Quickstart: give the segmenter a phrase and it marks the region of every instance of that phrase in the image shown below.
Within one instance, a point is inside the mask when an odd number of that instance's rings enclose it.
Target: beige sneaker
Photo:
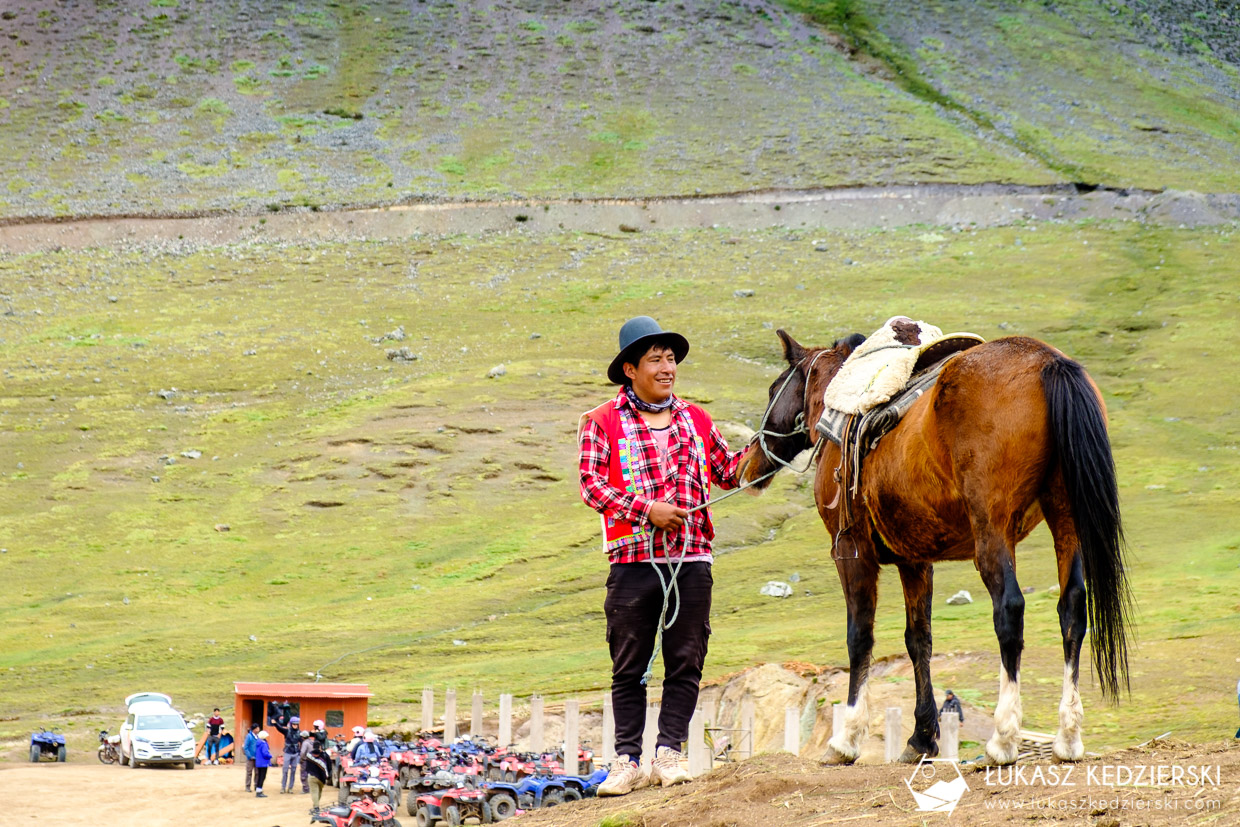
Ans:
[[[650,774],[650,783],[666,787],[690,781],[691,777],[688,768],[688,759],[684,754],[668,746],[659,746],[653,759]]]
[[[648,785],[649,779],[644,771],[626,755],[620,755],[610,764],[608,776],[600,785],[597,791],[597,796],[615,796],[624,795]]]

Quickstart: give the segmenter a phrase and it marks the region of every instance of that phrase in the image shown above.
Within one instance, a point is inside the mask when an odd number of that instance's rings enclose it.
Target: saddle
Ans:
[[[955,333],[936,337],[927,342],[905,347],[911,352],[899,355],[907,366],[908,377],[900,390],[882,402],[850,405],[851,410],[841,410],[827,405],[815,427],[818,433],[841,447],[840,465],[835,469],[834,478],[837,485],[836,498],[827,508],[841,508],[838,532],[832,550],[833,559],[850,559],[858,556],[855,542],[851,558],[836,557],[840,537],[847,534],[856,521],[855,509],[864,458],[878,445],[882,437],[894,429],[917,401],[934,386],[946,364],[964,351],[983,342],[982,338],[970,333]],[[839,402],[838,392],[833,399],[829,386],[824,398],[829,402]],[[892,371],[889,364],[884,366],[889,384]],[[877,349],[871,349],[866,355],[873,355]]]

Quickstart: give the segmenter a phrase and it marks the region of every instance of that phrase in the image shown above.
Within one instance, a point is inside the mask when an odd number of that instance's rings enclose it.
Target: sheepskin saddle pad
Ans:
[[[852,415],[862,415],[888,403],[907,389],[913,377],[942,362],[948,357],[985,341],[973,333],[956,333],[944,335],[938,327],[903,316],[895,316],[850,354],[824,393],[825,408],[817,429],[839,444],[845,421]],[[897,415],[897,421],[920,393],[916,394]],[[933,384],[933,379],[918,389],[924,392]]]

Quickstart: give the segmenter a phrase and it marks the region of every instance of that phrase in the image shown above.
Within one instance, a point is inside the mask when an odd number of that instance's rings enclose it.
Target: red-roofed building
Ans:
[[[368,699],[373,696],[366,684],[298,683],[294,684],[236,682],[235,687],[235,734],[242,742],[252,722],[256,722],[269,733],[269,745],[273,755],[278,756],[283,751],[284,739],[271,722],[281,714],[283,705],[288,704],[288,715],[300,717],[299,729],[310,731],[314,720],[324,720],[329,736],[343,735],[350,738],[353,726],[367,726]]]

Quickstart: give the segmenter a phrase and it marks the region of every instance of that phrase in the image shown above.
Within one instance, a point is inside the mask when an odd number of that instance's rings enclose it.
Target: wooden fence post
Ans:
[[[707,770],[707,747],[705,741],[705,717],[703,711],[699,708],[694,711],[689,727],[689,739],[687,748],[690,776],[695,777],[702,775]]]
[[[456,737],[456,694],[454,688],[448,688],[445,694],[444,743],[449,745]]]
[[[785,710],[785,728],[784,749],[789,752],[795,755],[799,755],[800,743],[800,711],[794,706],[787,706]]]
[[[753,701],[748,698],[742,702],[741,711],[740,735],[739,752],[743,758],[750,758],[756,753],[755,732],[755,706]]]
[[[536,695],[531,697],[530,704],[531,709],[530,730],[530,752],[542,753],[545,747],[544,738],[544,702],[541,696]]]
[[[578,751],[579,741],[579,702],[575,700],[566,700],[565,704],[564,749],[564,768],[567,775],[574,776],[579,775]]]
[[[506,747],[512,743],[512,702],[513,696],[510,694],[501,694],[499,702],[499,719],[498,744],[502,747]]]
[[[614,711],[611,693],[605,693],[603,701],[602,722],[602,760],[604,765],[610,765],[616,756],[615,749],[615,730]]]
[[[483,733],[483,696],[480,691],[475,690],[472,696],[472,700],[470,730],[471,737],[476,736],[481,736]]]
[[[642,756],[641,763],[643,767],[649,767],[653,759],[656,748],[658,733],[658,719],[660,711],[660,707],[656,705],[648,705],[646,709],[646,716],[642,744]]]
[[[941,718],[940,725],[940,751],[939,758],[958,760],[959,756],[959,718],[955,712],[951,712]]]
[[[885,715],[886,726],[885,731],[885,758],[887,762],[894,762],[898,760],[903,751],[902,720],[902,713],[900,707],[887,707]]]
[[[428,732],[432,730],[434,725],[434,690],[428,687],[423,689],[422,702],[422,730]]]

